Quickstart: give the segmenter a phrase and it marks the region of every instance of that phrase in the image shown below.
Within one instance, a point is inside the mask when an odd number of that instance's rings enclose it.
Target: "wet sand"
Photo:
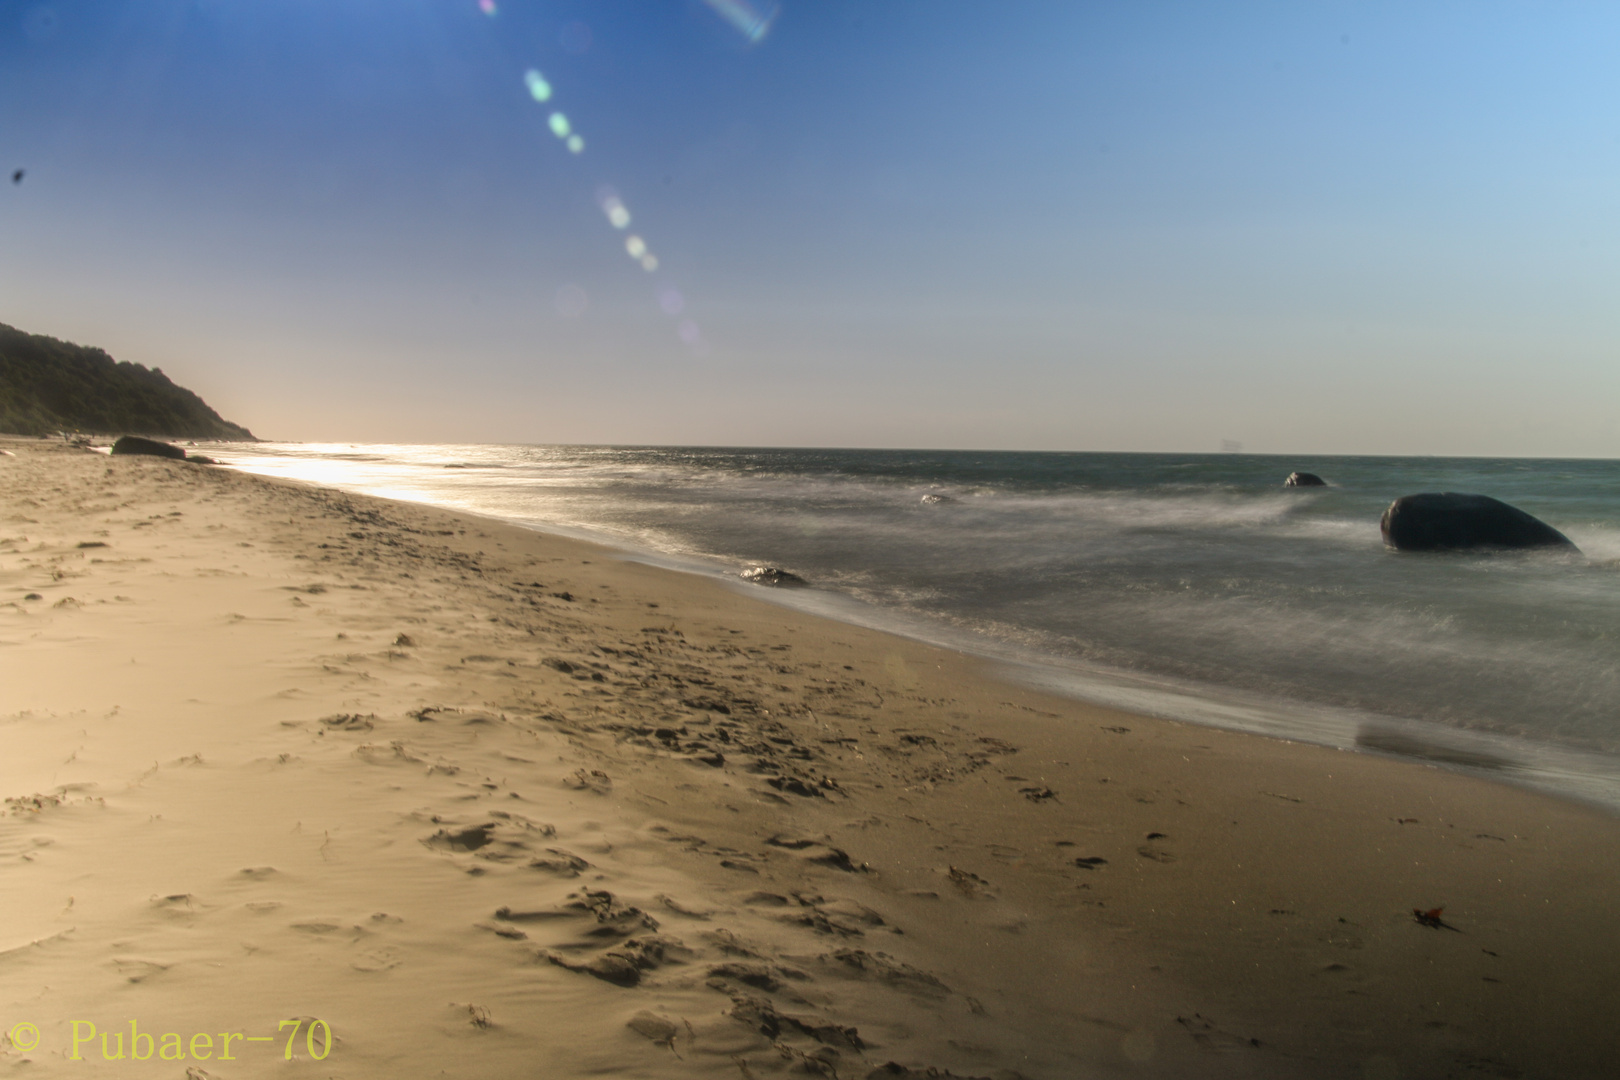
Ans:
[[[0,463],[0,906],[0,1076],[488,1076],[1477,1077],[1607,1077],[1620,1054],[1620,955],[1613,915],[1620,823],[1598,810],[1419,763],[1311,747],[1112,712],[999,682],[980,660],[764,603],[758,591],[624,561],[609,549],[454,514],[165,460],[108,457],[51,443],[9,440]]]

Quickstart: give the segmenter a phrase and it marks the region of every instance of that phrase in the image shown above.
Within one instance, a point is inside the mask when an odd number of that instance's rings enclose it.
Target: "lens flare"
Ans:
[[[610,191],[605,189],[598,197],[599,204],[613,227],[619,230],[627,227],[631,220],[631,215],[618,196]]]
[[[753,44],[764,38],[781,9],[777,3],[767,2],[757,6],[747,0],[705,0],[706,4],[729,23]]]
[[[781,9],[774,1],[758,5],[747,0],[704,0],[754,44],[763,38]],[[684,297],[672,286],[663,286],[657,293],[659,306],[668,317],[679,318],[677,335],[697,356],[708,355],[709,348],[693,319],[681,317],[687,307]],[[626,230],[632,221],[629,209],[610,186],[597,189],[597,202],[613,229]],[[573,320],[584,315],[590,299],[581,287],[571,283],[562,287],[553,298],[557,313]],[[548,112],[547,124],[551,132],[576,156],[583,152],[586,142],[561,110]],[[630,233],[625,240],[626,253],[647,273],[657,272],[661,262],[640,235]],[[522,73],[527,93],[538,104],[551,102],[555,90],[539,70],[530,67]],[[575,22],[564,29],[561,42],[565,50],[579,55],[591,46],[591,31],[586,24]],[[476,0],[479,9],[488,17],[496,15],[496,0]]]

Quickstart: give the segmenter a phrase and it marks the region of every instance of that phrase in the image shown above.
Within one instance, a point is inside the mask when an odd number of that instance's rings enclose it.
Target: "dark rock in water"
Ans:
[[[184,449],[167,443],[130,435],[126,435],[119,438],[112,446],[111,453],[115,455],[137,455],[156,456],[179,460],[185,460],[187,456]]]
[[[1288,476],[1284,483],[1284,487],[1312,487],[1327,486],[1325,481],[1318,475],[1307,472],[1294,471]]]
[[[776,567],[756,566],[742,572],[741,577],[758,584],[776,587],[805,587],[808,583],[799,576]]]
[[[1386,544],[1402,551],[1424,551],[1487,548],[1518,549],[1556,547],[1579,551],[1566,536],[1528,513],[1488,496],[1454,493],[1423,493],[1397,498],[1381,516],[1381,530]]]
[[[192,463],[208,465],[214,465],[219,463],[214,459],[206,456],[193,454],[188,454],[186,460]]]

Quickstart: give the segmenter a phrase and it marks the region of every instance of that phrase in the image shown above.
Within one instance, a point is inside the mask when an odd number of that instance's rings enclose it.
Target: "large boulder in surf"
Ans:
[[[742,572],[740,576],[746,580],[759,584],[774,587],[804,587],[808,584],[802,577],[780,568],[765,566],[756,566]]]
[[[1425,551],[1494,548],[1509,549],[1560,548],[1578,550],[1562,533],[1522,510],[1488,496],[1446,492],[1409,495],[1396,499],[1381,516],[1381,530],[1386,544],[1401,551]]]
[[[1295,471],[1288,476],[1284,483],[1284,487],[1318,487],[1327,486],[1325,481],[1319,476],[1314,473]]]
[[[111,453],[115,455],[135,455],[156,456],[185,461],[187,457],[186,450],[168,443],[125,434],[112,445]]]

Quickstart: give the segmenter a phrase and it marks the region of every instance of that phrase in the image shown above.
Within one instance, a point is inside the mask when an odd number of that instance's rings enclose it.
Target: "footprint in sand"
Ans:
[[[390,970],[400,965],[404,961],[401,950],[393,946],[384,946],[359,955],[350,964],[354,970],[371,973]]]
[[[994,899],[988,882],[977,875],[954,866],[949,866],[947,874],[948,880],[964,895],[971,899]]]
[[[676,1038],[682,1029],[669,1019],[643,1010],[634,1015],[626,1024],[631,1030],[656,1043],[673,1049]]]
[[[667,895],[659,894],[653,898],[666,909],[679,916],[700,921],[710,921],[710,914],[696,911],[686,907]]]
[[[491,811],[490,818],[497,819],[466,826],[453,825],[439,830],[421,841],[427,847],[456,854],[470,853],[479,859],[497,862],[511,862],[531,858],[535,841],[556,836],[556,828],[503,811]],[[556,858],[550,861],[573,869],[575,873],[589,865],[576,856],[548,848]],[[537,857],[531,864],[549,861]]]
[[[170,965],[163,964],[153,961],[136,958],[113,958],[112,965],[129,983],[140,983],[159,975],[168,970]]]
[[[757,961],[731,961],[709,967],[705,984],[711,988],[728,994],[735,993],[740,986],[775,994],[797,1003],[806,1003],[804,997],[789,985],[790,981],[804,982],[811,979],[807,973],[786,966]]]
[[[612,949],[584,962],[575,962],[558,951],[545,951],[541,954],[551,963],[567,970],[583,973],[622,987],[637,986],[648,973],[666,965],[683,963],[695,955],[679,941],[662,935],[652,934],[624,940]]]
[[[864,937],[866,930],[887,925],[884,918],[877,912],[852,900],[839,898],[829,900],[814,894],[794,893],[793,899],[797,906],[779,917],[781,922],[806,928],[817,934],[844,937]],[[891,928],[896,933],[901,932],[896,928]]]
[[[529,861],[528,868],[547,872],[560,877],[578,877],[582,871],[589,868],[591,864],[584,859],[562,849],[547,848],[549,857],[536,858]]]
[[[361,927],[352,925],[346,926],[339,922],[318,919],[289,924],[290,928],[298,932],[322,937],[345,932],[352,932],[358,936],[365,933]]]
[[[820,841],[806,838],[796,838],[774,835],[765,841],[768,845],[793,851],[797,856],[807,862],[830,867],[848,873],[863,872],[871,868],[866,864],[855,865],[847,852]]]
[[[319,722],[324,730],[349,731],[371,731],[380,720],[375,714],[335,714],[321,718]]]
[[[898,960],[886,953],[847,948],[820,955],[818,959],[825,969],[847,978],[868,979],[886,983],[911,993],[937,998],[949,995],[950,988],[934,975]]]
[[[609,794],[613,786],[613,781],[606,772],[596,769],[587,770],[581,767],[563,781],[564,786],[581,791],[589,791],[601,795]]]

